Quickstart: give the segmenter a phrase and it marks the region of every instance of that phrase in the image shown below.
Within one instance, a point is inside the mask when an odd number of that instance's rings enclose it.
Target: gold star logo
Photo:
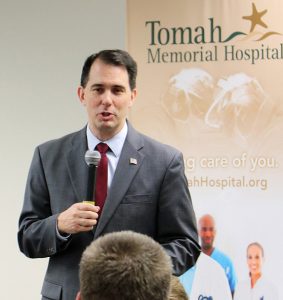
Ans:
[[[251,27],[250,31],[251,33],[254,29],[256,25],[259,25],[265,28],[269,27],[262,21],[263,14],[264,16],[267,12],[267,9],[266,9],[262,11],[261,12],[257,11],[256,7],[254,3],[252,3],[252,15],[248,16],[243,16],[243,19],[251,21]]]

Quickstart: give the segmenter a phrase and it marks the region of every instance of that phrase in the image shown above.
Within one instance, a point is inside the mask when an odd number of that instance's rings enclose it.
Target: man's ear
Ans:
[[[80,290],[77,294],[76,299],[74,300],[82,300],[81,297]]]
[[[81,103],[84,105],[85,105],[84,92],[84,88],[81,86],[79,86],[77,90],[77,94],[79,98]]]
[[[135,87],[132,91],[131,89],[131,99],[129,105],[129,107],[133,107],[132,106],[137,96],[137,91]]]

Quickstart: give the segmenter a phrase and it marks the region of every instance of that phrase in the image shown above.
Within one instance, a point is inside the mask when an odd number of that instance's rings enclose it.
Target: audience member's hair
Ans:
[[[163,300],[168,299],[170,290],[170,283],[172,271],[172,265],[171,260],[161,245],[148,236],[130,231],[117,232],[109,233],[95,240],[91,245],[87,247],[82,256],[80,264],[80,291],[82,300]]]
[[[188,296],[184,288],[184,287],[180,281],[178,277],[172,275],[171,280],[171,284],[170,282],[171,287],[170,296],[169,295],[169,300],[189,300]]]

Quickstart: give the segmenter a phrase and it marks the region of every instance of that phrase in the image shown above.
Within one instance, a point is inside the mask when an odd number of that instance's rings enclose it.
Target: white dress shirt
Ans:
[[[104,144],[105,143],[109,146],[111,150],[106,153],[108,160],[108,190],[111,185],[114,174],[118,163],[123,146],[127,135],[128,129],[128,127],[126,121],[121,131],[109,140],[103,141]],[[88,149],[90,150],[94,150],[97,144],[101,143],[102,141],[99,140],[91,131],[88,124],[86,133],[87,135]]]

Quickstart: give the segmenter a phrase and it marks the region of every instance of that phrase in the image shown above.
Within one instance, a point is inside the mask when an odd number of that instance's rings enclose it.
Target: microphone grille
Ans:
[[[91,165],[98,166],[101,158],[101,155],[99,151],[93,150],[87,150],[85,154],[85,161],[89,167],[89,165]]]

